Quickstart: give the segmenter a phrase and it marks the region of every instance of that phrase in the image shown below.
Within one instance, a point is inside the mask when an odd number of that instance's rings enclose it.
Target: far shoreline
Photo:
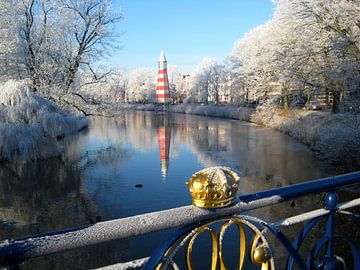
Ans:
[[[273,106],[268,106],[248,107],[232,105],[196,104],[175,104],[168,106],[170,113],[179,113],[238,120],[256,124],[265,127],[284,133],[297,140],[308,147],[317,158],[321,160],[327,161],[340,172],[346,172],[360,170],[360,116],[348,113],[343,113],[333,114],[328,111],[318,111],[295,109],[284,109]],[[101,112],[105,117],[119,116],[125,111],[143,111],[164,112],[163,105],[153,104],[127,104],[117,104],[87,105],[87,110]]]

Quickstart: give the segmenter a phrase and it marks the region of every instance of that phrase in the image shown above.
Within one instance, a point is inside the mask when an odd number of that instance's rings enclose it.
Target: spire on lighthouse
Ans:
[[[160,54],[159,61],[160,62],[166,62],[167,61],[163,51],[163,49]]]
[[[158,65],[158,77],[157,82],[156,95],[157,103],[163,104],[167,104],[171,102],[172,100],[170,96],[170,91],[168,79],[167,68],[167,61],[164,54],[163,49],[160,54]]]

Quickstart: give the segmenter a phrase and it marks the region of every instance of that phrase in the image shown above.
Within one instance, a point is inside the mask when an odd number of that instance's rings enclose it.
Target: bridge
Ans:
[[[0,266],[11,269],[32,258],[119,239],[170,229],[174,231],[171,237],[164,240],[163,244],[148,257],[104,267],[100,269],[179,269],[178,263],[175,259],[182,247],[185,251],[183,263],[186,269],[192,269],[193,262],[192,249],[197,238],[203,234],[209,235],[211,255],[210,269],[228,269],[223,249],[224,234],[229,227],[234,226],[239,232],[238,269],[247,269],[246,264],[252,264],[259,269],[360,269],[359,239],[348,239],[340,228],[336,228],[336,220],[341,216],[352,224],[359,224],[360,216],[354,213],[360,205],[359,189],[360,179],[360,172],[356,172],[263,191],[251,194],[235,195],[239,178],[235,171],[223,167],[212,167],[193,174],[188,184],[193,201],[192,205],[102,222],[63,230],[46,233],[24,238],[7,240],[0,243]],[[277,207],[278,203],[295,200],[301,197],[324,193],[324,207],[271,222],[253,216],[245,215],[248,211],[265,207]],[[306,254],[301,253],[302,247],[316,225],[324,221],[324,229]],[[274,251],[273,240],[287,251],[285,264],[279,268],[278,264],[281,260],[277,259]],[[344,188],[353,190],[357,198],[339,203],[337,193]],[[347,259],[336,255],[335,246],[340,240],[346,247]],[[284,228],[298,229],[296,238],[290,239],[284,232]]]

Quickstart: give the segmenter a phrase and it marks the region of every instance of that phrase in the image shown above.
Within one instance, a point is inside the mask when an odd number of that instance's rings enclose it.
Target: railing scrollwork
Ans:
[[[187,269],[193,270],[193,259],[191,255],[195,242],[199,236],[205,233],[209,235],[211,240],[211,270],[217,270],[215,269],[226,270],[231,269],[226,264],[224,256],[224,237],[226,232],[231,226],[235,226],[239,233],[239,244],[238,265],[237,269],[244,269],[246,258],[246,251],[250,251],[249,257],[251,262],[256,266],[257,264],[263,270],[271,270],[275,269],[274,263],[270,246],[268,241],[262,231],[256,226],[247,220],[245,216],[243,217],[232,217],[227,219],[223,219],[211,221],[196,227],[190,226],[182,229],[165,244],[166,246],[161,247],[159,251],[155,253],[159,255],[156,262],[151,263],[143,269],[152,269],[161,270],[171,268],[175,270],[179,267],[174,261],[174,257],[181,247],[185,247],[185,260]],[[214,227],[217,224],[221,224],[219,231],[217,233]],[[252,240],[249,239],[246,230],[252,232]],[[160,256],[161,250],[165,250],[164,254]]]
[[[160,270],[167,269],[167,264],[176,265],[173,259],[175,254],[182,246],[186,245],[186,269],[192,270],[193,266],[191,254],[195,240],[204,233],[210,234],[212,254],[210,270],[223,270],[232,269],[227,266],[224,257],[224,236],[227,230],[233,225],[237,228],[239,235],[238,265],[236,269],[246,269],[245,263],[251,263],[263,270],[270,270],[275,269],[274,259],[271,247],[266,235],[273,234],[288,253],[285,269],[292,270],[296,264],[299,269],[347,269],[343,258],[335,254],[335,242],[340,240],[346,243],[353,258],[353,269],[360,269],[360,259],[359,248],[352,240],[342,236],[335,235],[335,215],[342,214],[353,221],[360,221],[359,216],[349,212],[344,212],[342,208],[360,203],[360,198],[344,204],[338,204],[338,198],[335,190],[331,190],[324,196],[325,208],[295,216],[276,223],[269,223],[256,217],[240,215],[236,215],[226,218],[210,220],[204,223],[191,225],[180,229],[170,241],[165,242],[163,246],[151,257],[144,270],[156,269]],[[216,208],[223,207],[224,197],[220,196],[218,204],[212,195],[220,191],[224,194],[229,194],[229,189],[233,193],[238,184],[239,176],[228,168],[220,167],[214,167],[205,169],[193,175],[187,183],[195,205],[202,208]],[[324,219],[326,224],[324,234],[314,245],[304,261],[304,254],[299,254],[303,243],[315,226]],[[292,243],[281,229],[286,223],[305,223]],[[221,223],[220,230],[216,233],[213,225]],[[234,198],[227,197],[227,201],[235,201]]]
[[[176,228],[175,232],[158,247],[150,258],[146,257],[127,262],[118,263],[110,269],[138,269],[143,266],[145,270],[182,269],[196,269],[201,261],[198,257],[198,247],[204,247],[204,241],[210,239],[209,249],[200,252],[201,256],[206,255],[211,256],[208,269],[248,269],[251,263],[253,269],[271,270],[275,269],[320,269],[351,269],[360,270],[359,239],[352,239],[343,235],[343,228],[335,225],[340,215],[349,221],[350,226],[360,223],[360,216],[347,209],[360,206],[360,197],[346,202],[338,203],[337,191],[341,188],[360,184],[360,172],[358,172],[291,185],[239,196],[236,191],[240,178],[237,173],[226,167],[211,167],[194,174],[187,183],[194,205],[175,208],[88,225],[17,239],[10,239],[0,243],[0,267],[15,267],[32,258],[96,244],[118,239],[122,239],[148,233]],[[324,193],[325,208],[323,208],[296,215],[271,223],[250,215],[242,214],[262,207],[276,207],[278,203],[293,200],[306,195]],[[287,253],[284,260],[277,257],[279,246],[284,247]],[[346,252],[345,257],[337,248],[337,242],[342,242]],[[293,237],[285,235],[283,228],[291,228]],[[311,239],[311,234],[316,229],[316,239]],[[300,231],[292,230],[295,224],[302,225],[295,227]],[[324,229],[320,230],[318,224],[324,224]],[[229,252],[229,238],[231,242],[231,252]],[[307,251],[302,250],[305,244]],[[179,252],[184,250],[184,256]],[[234,246],[240,248],[235,251]]]

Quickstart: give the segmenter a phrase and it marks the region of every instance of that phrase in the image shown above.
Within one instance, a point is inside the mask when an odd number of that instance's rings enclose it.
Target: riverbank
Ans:
[[[81,116],[74,116],[59,108],[47,100],[33,93],[25,81],[16,81],[10,80],[0,86],[0,162],[5,161],[28,161],[47,158],[62,155],[61,146],[57,143],[60,139],[80,131],[88,126],[88,119]]]
[[[251,122],[271,128],[275,129],[292,137],[307,145],[315,153],[318,158],[328,160],[333,165],[343,171],[360,170],[360,115],[356,115],[348,113],[344,114],[335,114],[325,111],[287,110],[274,107],[258,107],[251,117]]]
[[[348,114],[332,114],[326,111],[288,110],[281,109],[273,106],[259,106],[256,108],[242,107],[229,105],[225,106],[180,104],[169,107],[171,112],[235,119],[254,123],[263,126],[277,130],[290,136],[307,145],[315,154],[320,159],[327,160],[342,171],[360,170],[360,115]],[[116,106],[117,110],[133,110],[156,111],[162,110],[162,107],[154,104],[123,104]]]
[[[231,105],[206,105],[178,104],[169,106],[169,111],[172,112],[233,119],[255,123],[259,125],[274,129],[286,134],[296,139],[310,148],[318,158],[328,161],[342,172],[360,170],[360,115],[356,115],[348,113],[344,114],[333,114],[327,111],[312,111],[296,109],[286,110],[272,106],[242,107]],[[90,113],[100,113],[107,117],[121,115],[122,111],[132,110],[153,111],[162,111],[164,107],[156,104],[122,104],[114,105],[87,105],[83,104]]]

